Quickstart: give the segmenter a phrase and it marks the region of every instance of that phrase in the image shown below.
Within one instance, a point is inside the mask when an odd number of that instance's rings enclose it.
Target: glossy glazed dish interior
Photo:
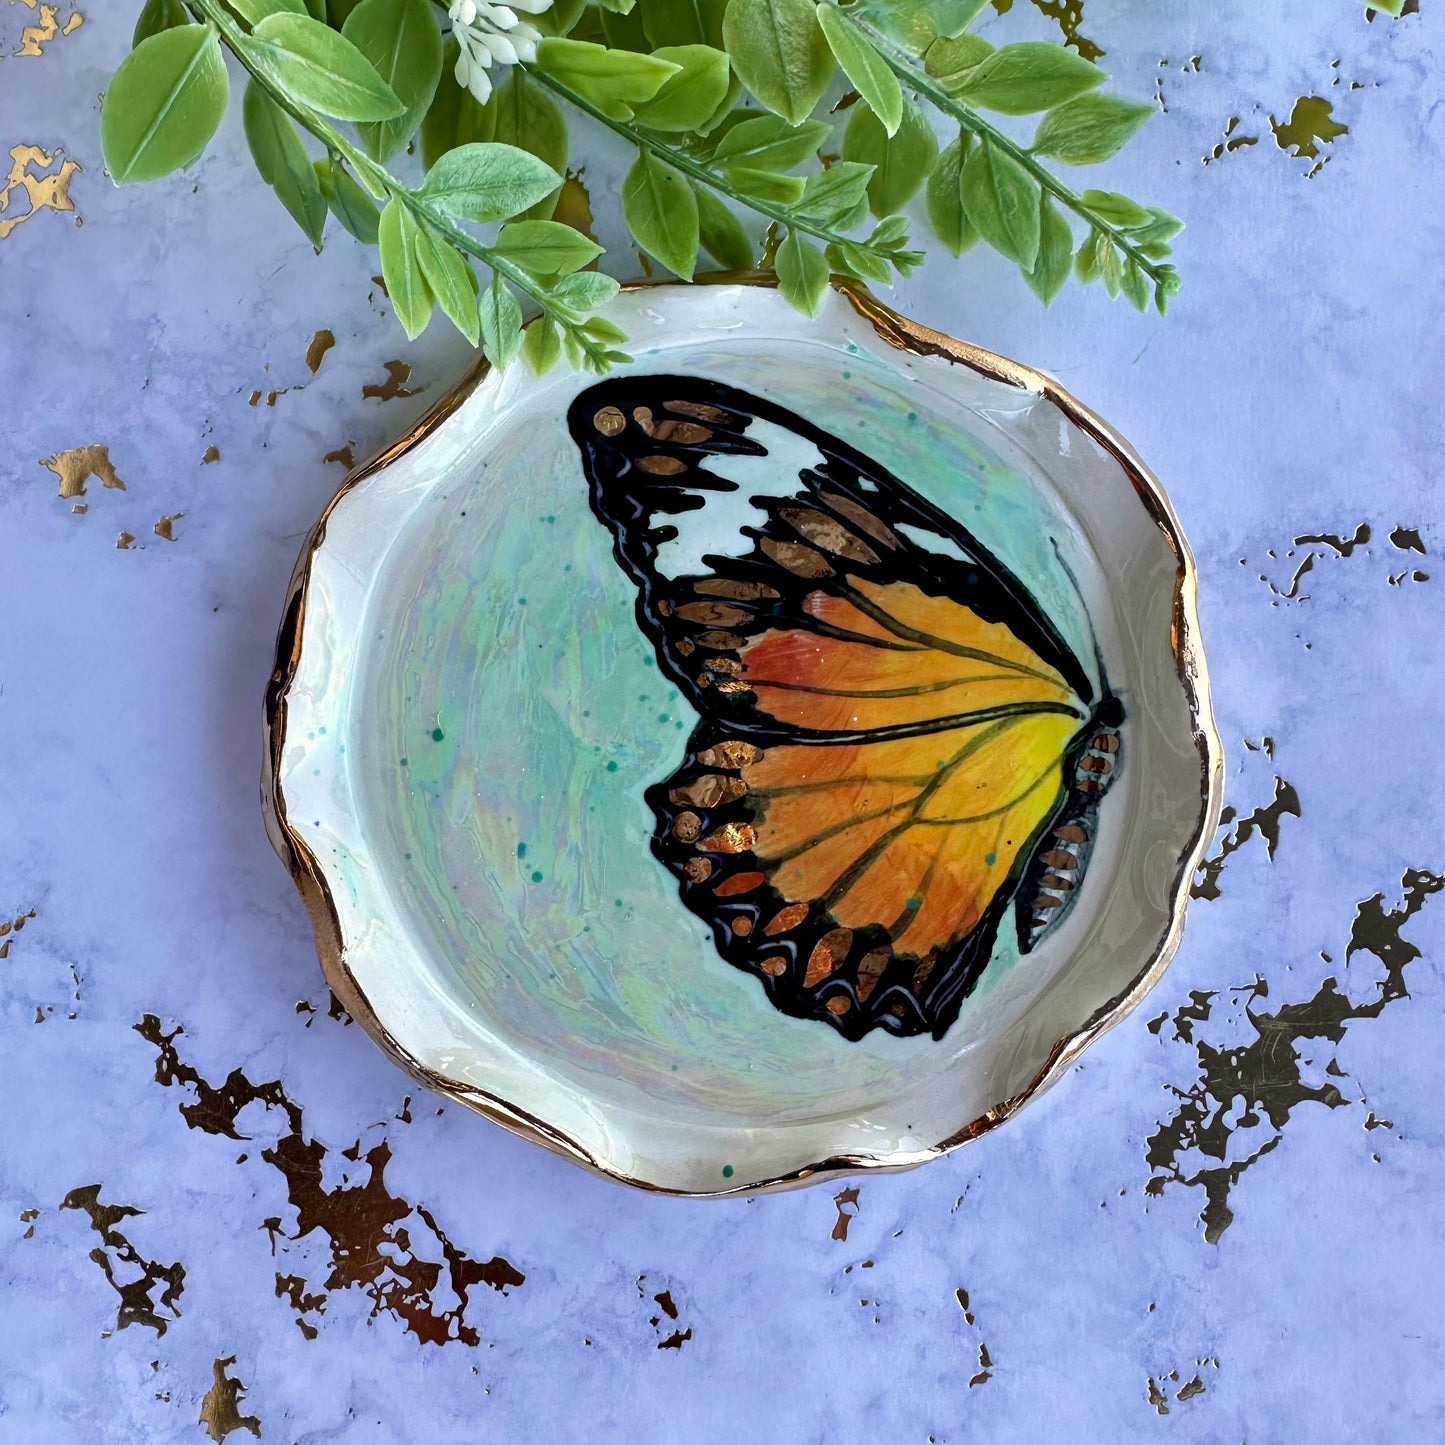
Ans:
[[[865,452],[939,510],[960,519],[1047,611],[1075,655],[1098,653],[1125,711],[1123,763],[1100,805],[1089,873],[1067,918],[1023,957],[1006,930],[942,1039],[875,1029],[856,1039],[772,1008],[757,981],[725,962],[649,845],[658,822],[643,793],[675,769],[698,716],[639,628],[636,595],[592,506],[567,412],[592,379],[559,370],[538,381],[521,367],[484,379],[446,420],[343,492],[304,556],[272,701],[273,835],[307,894],[327,970],[375,1035],[418,1076],[580,1161],[645,1186],[708,1195],[861,1167],[907,1167],[980,1132],[1054,1077],[1069,1055],[1138,1000],[1176,944],[1187,882],[1217,806],[1217,767],[1185,549],[1164,499],[1121,442],[1030,373],[913,330],[870,302],[835,294],[819,322],[804,322],[763,287],[636,290],[620,299],[616,317],[632,336],[634,378],[662,374],[717,381],[768,399]]]

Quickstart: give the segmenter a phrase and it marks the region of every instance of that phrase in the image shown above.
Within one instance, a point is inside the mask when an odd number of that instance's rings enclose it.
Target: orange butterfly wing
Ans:
[[[724,451],[747,454],[746,415],[692,401],[588,410],[586,403],[621,384],[604,382],[578,404],[573,428],[602,433],[605,467],[593,462],[594,506],[615,531],[620,560],[642,586],[638,618],[704,717],[676,774],[647,791],[660,823],[653,850],[679,879],[687,907],[710,921],[722,956],[761,977],[779,1008],[825,1019],[853,1039],[879,1024],[896,1032],[944,1031],[993,950],[999,921],[1048,826],[1064,806],[1091,714],[1079,665],[981,549],[958,564],[923,551],[900,528],[904,520],[939,532],[942,521],[891,478],[831,453],[789,496],[755,499],[760,525],[746,531],[739,557],[711,557],[704,575],[666,576],[656,558],[673,531],[658,514],[694,511],[731,484],[704,465]]]

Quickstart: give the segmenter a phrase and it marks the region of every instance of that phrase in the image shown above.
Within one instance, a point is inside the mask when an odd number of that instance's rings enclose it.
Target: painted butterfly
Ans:
[[[688,376],[611,378],[582,392],[568,413],[597,516],[613,534],[615,558],[638,588],[637,619],[662,668],[701,716],[679,768],[645,793],[658,822],[651,850],[679,882],[683,903],[710,925],[721,957],[760,978],[772,1002],[788,1014],[825,1021],[854,1041],[874,1027],[942,1038],[990,958],[1010,903],[1024,953],[1066,913],[1079,888],[1095,831],[1097,806],[1118,765],[1123,708],[1107,687],[1096,645],[1092,676],[1020,583],[965,528],[866,456],[786,409],[720,383]]]

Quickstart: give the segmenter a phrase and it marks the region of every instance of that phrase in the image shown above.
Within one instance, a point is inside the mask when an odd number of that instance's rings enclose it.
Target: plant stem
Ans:
[[[420,221],[464,253],[476,259],[504,277],[535,302],[542,311],[574,337],[588,355],[601,364],[606,348],[578,327],[569,310],[560,308],[526,271],[477,240],[422,195],[404,186],[381,164],[371,159],[326,119],[286,94],[250,63],[247,38],[218,0],[185,0],[189,7],[216,26],[242,65],[285,111],[323,143],[330,154],[342,156],[375,195],[378,190],[408,209]]]
[[[843,235],[799,216],[789,208],[739,193],[721,176],[667,143],[607,114],[562,82],[538,69],[527,69],[527,75],[626,140],[640,151],[645,150],[695,181],[716,190],[742,205],[789,229],[804,232],[827,244],[852,244],[891,264],[894,258],[892,253],[880,247]]]
[[[1059,180],[1028,151],[984,119],[978,112],[953,97],[939,84],[914,64],[911,57],[849,12],[840,9],[839,13],[860,31],[902,83],[919,95],[926,97],[938,110],[954,119],[962,127],[1008,155],[1027,170],[1046,191],[1095,230],[1104,233],[1157,284],[1164,283],[1171,269],[1147,257],[1123,230],[1097,215],[1076,192]]]

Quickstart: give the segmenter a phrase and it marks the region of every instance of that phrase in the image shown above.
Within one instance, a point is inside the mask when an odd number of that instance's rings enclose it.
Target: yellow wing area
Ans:
[[[1002,625],[984,622],[965,605],[900,582],[883,585],[852,577],[843,596],[813,592],[804,605],[817,630],[766,631],[740,648],[734,681],[754,693],[759,711],[811,734],[841,733],[846,741],[771,745],[738,770],[753,814],[754,854],[767,879],[789,904],[820,902],[843,929],[882,925],[898,953],[923,957],[965,936],[977,925],[1019,857],[1062,798],[1064,757],[1087,713],[1062,678]]]

